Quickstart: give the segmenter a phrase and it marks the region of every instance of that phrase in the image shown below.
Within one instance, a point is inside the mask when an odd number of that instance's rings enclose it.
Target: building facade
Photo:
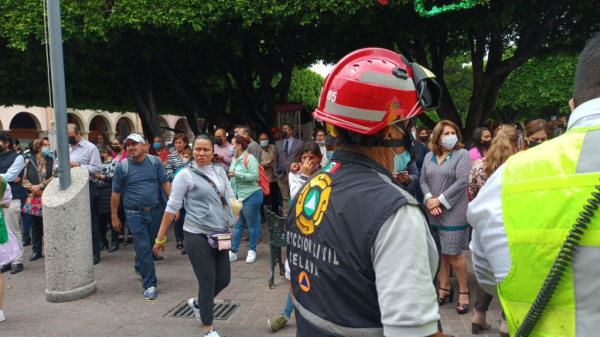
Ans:
[[[80,129],[84,138],[94,142],[99,134],[106,134],[109,140],[132,133],[143,133],[142,125],[139,115],[131,112],[123,113],[117,113],[98,110],[81,110],[67,109],[68,121],[77,125]],[[48,136],[52,139],[54,115],[54,110],[50,108],[17,106],[6,107],[0,105],[0,130],[8,130],[13,138],[19,139],[24,149],[29,143],[38,137]],[[159,126],[185,132],[191,140],[194,136],[185,117],[172,115],[159,115]],[[163,129],[165,142],[171,142],[174,135],[173,131]]]

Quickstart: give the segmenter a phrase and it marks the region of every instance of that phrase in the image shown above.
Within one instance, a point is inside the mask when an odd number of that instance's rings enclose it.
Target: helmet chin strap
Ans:
[[[413,145],[416,144],[416,139],[412,138],[412,133],[409,131],[411,127],[411,123],[408,123],[405,131],[400,128],[397,124],[395,125],[404,135],[403,139],[398,139],[382,140],[376,139],[372,137],[359,134],[354,134],[353,139],[354,141],[364,146],[371,147],[385,147],[389,148],[404,147],[406,151],[408,151],[411,157],[411,162],[415,160],[417,156],[416,153],[416,147]]]

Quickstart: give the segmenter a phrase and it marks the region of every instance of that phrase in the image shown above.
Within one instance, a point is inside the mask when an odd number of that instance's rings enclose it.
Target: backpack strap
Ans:
[[[247,162],[248,158],[250,154],[248,153],[246,153],[245,157],[244,155],[243,163],[246,169],[248,169]]]

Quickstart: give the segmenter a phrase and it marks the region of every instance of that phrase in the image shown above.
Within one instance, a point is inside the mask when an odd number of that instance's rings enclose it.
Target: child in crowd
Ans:
[[[11,189],[4,178],[0,176],[0,219],[0,265],[4,265],[9,263],[20,254],[20,249],[17,240],[11,231],[7,228],[4,217],[4,213],[2,209],[9,208],[12,197]],[[6,319],[2,308],[4,292],[4,284],[2,274],[0,274],[0,323]]]

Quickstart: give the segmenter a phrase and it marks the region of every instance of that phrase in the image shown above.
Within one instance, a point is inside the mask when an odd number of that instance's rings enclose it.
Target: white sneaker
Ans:
[[[252,250],[249,250],[248,253],[247,260],[246,258],[246,263],[254,263],[256,259],[256,252]]]
[[[231,262],[233,262],[237,260],[238,259],[237,254],[238,253],[234,253],[230,251],[229,253],[230,261]]]
[[[188,306],[192,309],[197,320],[201,322],[200,311],[199,307],[197,306],[195,302],[195,298],[190,298],[188,301]]]
[[[5,315],[4,314],[3,310],[0,310],[0,322],[5,321],[6,319]]]
[[[214,329],[205,334],[205,337],[220,337],[218,333]]]

